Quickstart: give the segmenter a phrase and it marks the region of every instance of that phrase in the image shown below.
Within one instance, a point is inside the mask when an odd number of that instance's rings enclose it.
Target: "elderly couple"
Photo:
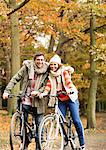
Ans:
[[[55,94],[60,91],[65,91],[67,94],[68,100],[64,101],[59,100],[59,107],[65,118],[66,114],[66,110],[68,105],[70,111],[71,111],[72,118],[77,132],[78,133],[79,141],[81,149],[85,150],[84,134],[84,130],[80,119],[79,112],[78,92],[76,88],[73,84],[71,80],[70,72],[73,72],[73,68],[62,65],[60,57],[57,55],[55,55],[51,58],[49,63],[45,62],[44,54],[41,52],[38,53],[36,53],[33,59],[34,60],[28,60],[24,61],[23,65],[19,71],[14,75],[8,84],[3,94],[3,99],[7,99],[12,89],[15,85],[18,82],[22,80],[21,89],[22,92],[27,94],[26,95],[22,101],[23,107],[23,109],[25,113],[25,117],[27,120],[28,114],[28,113],[32,107],[33,107],[36,113],[35,112],[36,123],[37,127],[36,134],[38,134],[38,127],[41,120],[45,111],[45,107],[46,103],[42,98],[50,93],[51,94]],[[36,150],[40,150],[38,137],[36,140]],[[55,100],[51,99],[50,98],[49,105],[53,105],[54,101]],[[34,98],[29,98],[27,95],[29,95],[29,94]],[[24,149],[28,149],[28,144],[26,144],[26,148]],[[39,98],[36,97],[39,96]]]

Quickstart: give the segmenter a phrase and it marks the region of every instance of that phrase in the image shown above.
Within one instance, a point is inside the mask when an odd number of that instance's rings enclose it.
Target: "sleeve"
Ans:
[[[6,87],[4,91],[5,92],[10,94],[12,89],[14,88],[14,87],[22,78],[23,77],[26,70],[26,66],[25,65],[23,66],[22,67],[12,78]]]
[[[68,71],[69,75],[73,74],[74,72],[74,68],[70,66],[66,66],[65,69],[66,70]]]
[[[72,85],[73,84],[71,78],[71,77],[68,71],[66,69],[63,73],[66,87],[69,89],[69,93],[71,91]]]

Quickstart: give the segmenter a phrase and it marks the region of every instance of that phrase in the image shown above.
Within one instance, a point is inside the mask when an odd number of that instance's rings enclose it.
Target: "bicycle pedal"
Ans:
[[[28,139],[28,142],[31,143],[32,139],[32,135],[30,134],[27,135]]]
[[[32,137],[28,137],[28,142],[31,143],[32,139]]]
[[[64,137],[64,146],[65,148],[68,144],[68,140],[69,141],[67,137]]]
[[[65,148],[68,144],[68,142],[65,142],[64,145]]]

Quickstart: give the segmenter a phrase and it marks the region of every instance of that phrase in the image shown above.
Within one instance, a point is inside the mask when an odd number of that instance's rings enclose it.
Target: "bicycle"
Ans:
[[[65,119],[60,110],[58,106],[58,99],[56,95],[55,98],[56,96],[55,113],[52,113],[45,116],[42,120],[39,127],[39,141],[41,150],[48,150],[46,149],[53,150],[64,150],[69,143],[70,143],[70,149],[72,150],[76,150],[80,149],[76,143],[76,140],[78,144],[78,135],[76,134],[75,127],[73,130],[73,122],[71,116],[70,111],[68,111],[68,121]]]
[[[29,145],[30,142],[31,144],[32,138],[35,138],[36,140],[36,130],[35,117],[32,109],[31,113],[30,111],[31,116],[30,121],[25,121],[25,118],[24,113],[22,107],[22,99],[23,95],[16,96],[17,98],[17,109],[15,113],[13,115],[11,120],[10,131],[10,144],[11,150],[25,150],[26,139]],[[11,94],[10,97],[12,97]]]

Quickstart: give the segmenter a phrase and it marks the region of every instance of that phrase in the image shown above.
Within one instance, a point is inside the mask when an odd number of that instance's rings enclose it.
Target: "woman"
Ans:
[[[59,56],[58,55],[54,55],[50,60],[50,68],[49,79],[45,88],[44,92],[39,95],[40,98],[43,98],[43,96],[48,95],[49,92],[52,95],[56,95],[54,94],[61,92],[59,91],[63,91],[67,93],[67,96],[61,95],[60,95],[61,97],[59,98],[68,99],[64,101],[59,100],[59,108],[64,116],[65,117],[66,115],[67,107],[69,107],[76,130],[78,134],[80,146],[82,150],[85,150],[84,134],[84,130],[80,119],[79,112],[78,92],[76,88],[73,84],[71,80],[71,77],[69,73],[70,69],[66,67],[61,64],[61,60]],[[54,103],[53,99],[50,99],[49,105],[52,105]]]

